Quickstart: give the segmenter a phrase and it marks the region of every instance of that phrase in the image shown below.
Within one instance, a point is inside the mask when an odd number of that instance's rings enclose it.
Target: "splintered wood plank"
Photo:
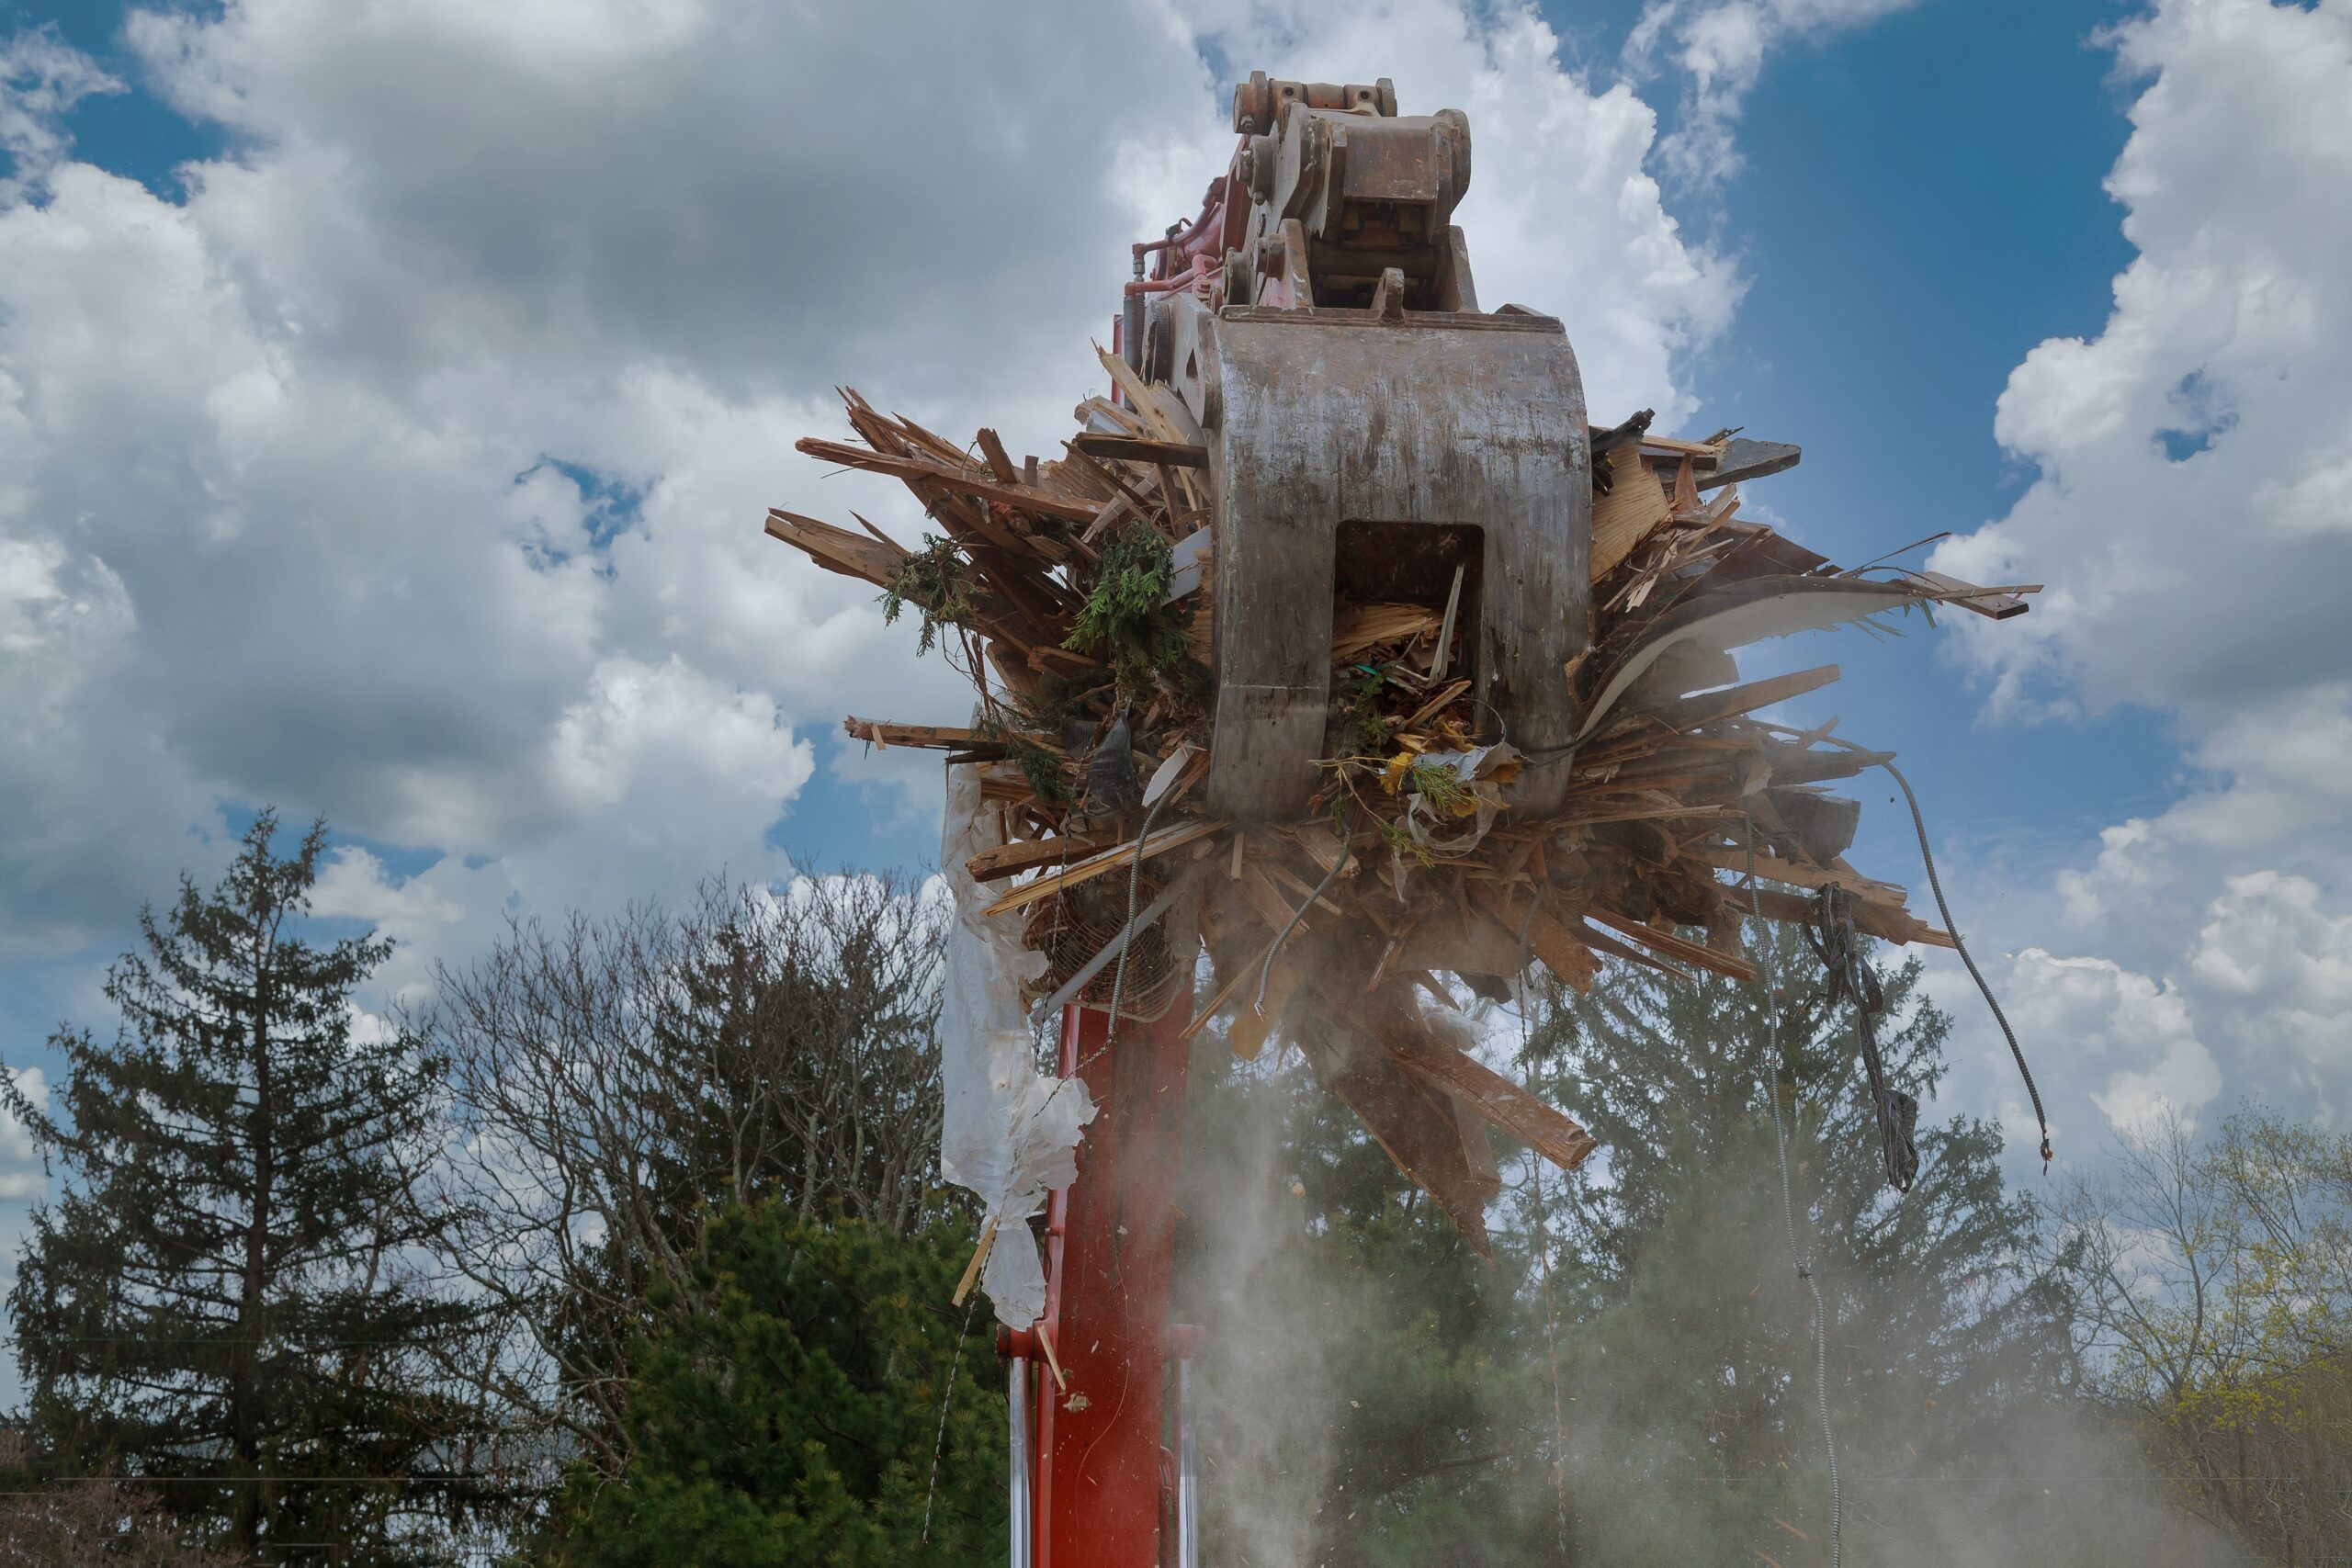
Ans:
[[[1815,749],[1794,746],[1766,748],[1762,753],[1770,766],[1773,785],[1787,786],[1854,777],[1867,769],[1894,760],[1894,752]]]
[[[1690,806],[1673,801],[1668,796],[1666,803],[1655,805],[1631,804],[1617,805],[1604,804],[1600,808],[1589,813],[1581,812],[1552,819],[1551,825],[1556,827],[1579,827],[1629,821],[1643,821],[1705,818],[1736,818],[1738,814],[1734,807],[1717,804]]]
[[[1590,948],[1544,908],[1536,905],[1530,919],[1532,896],[1491,883],[1481,882],[1472,886],[1472,897],[1516,939],[1523,930],[1528,951],[1543,961],[1556,977],[1580,993],[1588,992],[1600,967]]]
[[[1775,474],[1795,466],[1801,458],[1801,448],[1795,445],[1734,438],[1726,444],[1712,473],[1700,475],[1699,487],[1703,490]]]
[[[1294,831],[1297,842],[1319,869],[1327,873],[1349,855],[1349,847],[1329,825],[1317,820],[1299,824]]]
[[[1657,716],[1669,730],[1683,731],[1741,716],[1835,682],[1840,676],[1840,666],[1829,664],[1685,698],[1660,710]]]
[[[1428,1192],[1481,1258],[1491,1260],[1493,1252],[1484,1219],[1488,1199],[1465,1152],[1448,1095],[1426,1089],[1386,1052],[1365,1048],[1349,1052],[1306,1043],[1305,1056],[1318,1083],[1351,1110],[1397,1169]]]
[[[1905,909],[1859,898],[1849,905],[1857,931],[1892,942],[1951,948],[1957,946],[1949,933],[1922,922]],[[1811,898],[1780,890],[1760,887],[1753,890],[1754,905],[1763,918],[1788,923],[1809,924],[1814,915],[1814,902]],[[1743,913],[1750,908],[1751,890],[1746,886],[1725,886],[1725,898]]]
[[[1130,864],[1139,856],[1147,860],[1224,830],[1227,825],[1220,820],[1198,819],[1157,829],[1137,845],[1125,841],[1060,871],[1047,874],[1002,896],[984,908],[983,915],[992,916],[1018,909],[1119,867]]]
[[[1826,886],[1838,886],[1859,896],[1899,905],[1905,895],[1904,888],[1866,876],[1843,863],[1826,868],[1783,859],[1759,849],[1754,855],[1754,868],[1758,877],[1816,890]],[[1744,878],[1748,866],[1748,852],[1741,846],[1689,847],[1681,852],[1682,858]],[[1744,893],[1728,897],[1733,905],[1740,905]]]
[[[905,479],[933,482],[961,493],[1034,513],[1082,524],[1093,522],[1100,510],[1098,505],[1022,484],[1001,482],[969,468],[921,458],[894,457],[854,446],[809,436],[796,441],[796,449],[804,455],[858,469],[889,474]]]
[[[1670,519],[1671,507],[1657,477],[1642,460],[1638,449],[1625,445],[1611,450],[1605,457],[1612,479],[1609,492],[1594,494],[1589,575],[1596,583],[1623,561],[1640,543]]]
[[[1278,933],[1290,924],[1294,911],[1293,906],[1265,873],[1262,865],[1253,861],[1246,864],[1238,884],[1253,910],[1269,931]],[[1337,912],[1338,907],[1326,901],[1326,912]]]
[[[1092,395],[1073,409],[1073,420],[1088,432],[1109,433],[1124,432],[1130,434],[1143,434],[1148,430],[1140,415],[1102,397]]]
[[[1066,864],[1101,852],[1107,847],[1100,839],[1074,836],[1063,836],[1044,839],[1016,840],[977,853],[966,861],[966,870],[978,883],[998,880],[1044,866]]]
[[[1096,344],[1094,347],[1099,359],[1131,409],[1150,428],[1156,439],[1180,444],[1185,442],[1184,434],[1152,397],[1148,388],[1138,374],[1119,355],[1114,354]]]
[[[1456,1093],[1448,1095],[1471,1180],[1490,1204],[1499,1193],[1502,1184],[1501,1175],[1487,1133],[1487,1121],[1479,1109]]]
[[[908,552],[890,543],[778,509],[769,510],[764,532],[804,551],[820,568],[886,587],[893,581]]]
[[[843,718],[843,729],[849,736],[879,746],[961,750],[975,744],[987,744],[989,739],[968,728],[919,725],[862,719],[851,715]]]
[[[1082,433],[1071,439],[1070,446],[1091,457],[1189,468],[1204,468],[1209,465],[1206,446],[1182,442],[1135,437],[1108,434]]]
[[[1996,620],[2007,619],[2027,613],[2030,607],[2022,594],[2040,591],[2041,585],[2019,585],[2014,589],[1984,589],[1942,573],[1928,570],[1921,570],[1912,574],[1941,591],[1953,595],[1966,595],[1951,600],[1965,609]]]
[[[1711,948],[1604,908],[1591,907],[1584,911],[1588,918],[1607,926],[1660,955],[1736,980],[1748,981],[1757,977],[1752,964],[1715,952]]]
[[[1437,626],[1439,615],[1426,606],[1412,604],[1379,602],[1346,607],[1334,616],[1330,660],[1340,663],[1372,648],[1418,636]]]
[[[1573,1169],[1598,1147],[1598,1140],[1572,1119],[1469,1055],[1445,1047],[1441,1042],[1426,1039],[1419,1044],[1391,1043],[1387,1055],[1404,1073],[1468,1106],[1487,1121],[1519,1138],[1563,1170]]]
[[[1691,442],[1649,434],[1645,432],[1638,437],[1638,444],[1648,455],[1665,457],[1690,457],[1715,460],[1721,457],[1725,444],[1722,442]]]
[[[997,432],[985,427],[978,430],[977,439],[991,472],[998,480],[1007,483],[1018,483],[1021,479],[1021,470],[1014,466]]]
[[[1689,982],[1693,977],[1686,972],[1628,943],[1620,942],[1607,932],[1588,925],[1580,927],[1577,933],[1579,939],[1589,944],[1595,953],[1665,974],[1675,979]]]

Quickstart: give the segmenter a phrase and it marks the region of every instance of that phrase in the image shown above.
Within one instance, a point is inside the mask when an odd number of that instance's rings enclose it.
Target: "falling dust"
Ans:
[[[1636,1267],[1613,1289],[1555,1245],[1554,1343],[1545,1345],[1542,1269],[1528,1242],[1539,1216],[1556,1245],[1577,1221],[1560,1174],[1548,1172],[1546,1213],[1532,1208],[1528,1165],[1499,1145],[1507,1188],[1495,1207],[1496,1261],[1471,1259],[1427,1201],[1388,1186],[1367,1209],[1365,1162],[1387,1163],[1309,1077],[1284,1034],[1340,1027],[1326,1009],[1275,1033],[1257,1063],[1234,1062],[1219,1036],[1204,1035],[1195,1056],[1175,1314],[1207,1330],[1196,1365],[1204,1562],[1220,1568],[1317,1568],[1390,1563],[1477,1568],[1519,1564],[1831,1563],[1828,1484],[1816,1416],[1810,1299],[1791,1267],[1771,1177],[1771,1129],[1759,1106],[1741,1180],[1680,1205],[1642,1242]],[[1940,1568],[1996,1562],[2105,1568],[2199,1568],[2245,1561],[2222,1536],[2179,1514],[2123,1438],[2063,1398],[2008,1394],[2020,1368],[1899,1365],[1904,1325],[1867,1321],[1869,1303],[1902,1300],[1900,1279],[1849,1283],[1862,1310],[1832,1325],[1831,1379],[1843,1495],[1844,1562],[1878,1568]],[[1966,1412],[1939,1404],[1934,1391],[1967,1382],[1981,1390]],[[1605,1150],[1577,1180],[1608,1180],[1608,1163],[1639,1152]],[[1826,1249],[1818,1266],[1828,1276],[1850,1262]],[[1800,1133],[1792,1159],[1817,1156]]]

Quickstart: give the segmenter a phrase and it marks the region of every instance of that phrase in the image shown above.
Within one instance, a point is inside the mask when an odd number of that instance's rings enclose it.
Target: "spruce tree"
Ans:
[[[464,1475],[477,1423],[444,1371],[465,1353],[477,1309],[432,1288],[425,1259],[443,1223],[411,1201],[411,1174],[431,1148],[436,1068],[404,1031],[356,1027],[352,994],[390,951],[372,935],[316,944],[302,933],[326,833],[315,824],[288,859],[274,854],[275,818],[262,813],[219,887],[202,894],[187,877],[167,912],[141,911],[142,946],[111,966],[104,992],[120,1016],[111,1041],[68,1026],[51,1038],[65,1066],[51,1109],[10,1090],[11,1106],[65,1178],[60,1194],[34,1214],[9,1306],[33,1418],[68,1473],[117,1474],[146,1487],[202,1541],[266,1562],[398,1563],[435,1560],[439,1542],[484,1496]]]
[[[1766,987],[1613,964],[1585,998],[1537,985],[1525,1023],[1508,1007],[1481,1012],[1487,1050],[1595,1132],[1602,1150],[1569,1178],[1496,1137],[1506,1190],[1488,1216],[1496,1258],[1483,1263],[1335,1101],[1289,1069],[1223,1065],[1207,1035],[1190,1092],[1182,1314],[1208,1325],[1202,1436],[1211,1544],[1238,1550],[1278,1538],[1303,1562],[1458,1564],[1797,1562],[1826,1543],[1809,1293],[1789,1262],[1768,1092],[1777,1083],[1787,1121],[1795,1224],[1829,1304],[1829,1388],[1847,1466],[1847,1543],[1888,1562],[1957,1562],[1903,1536],[1927,1509],[1984,1500],[1963,1472],[2006,1461],[2007,1424],[2040,1412],[2069,1385],[2063,1297],[2035,1261],[2033,1212],[2001,1178],[1999,1129],[1962,1115],[1920,1129],[1921,1173],[1909,1195],[1889,1192],[1846,1010],[1826,1005],[1818,965],[1793,933],[1756,932]],[[1894,1085],[1928,1100],[1943,1077],[1948,1020],[1917,993],[1917,964],[1879,968],[1889,1008],[1880,1033]],[[1791,1073],[1776,1072],[1775,1027]]]
[[[1006,1559],[1006,1377],[993,1351],[993,1321],[950,1302],[974,1238],[968,1224],[944,1224],[900,1235],[851,1219],[815,1219],[774,1201],[712,1211],[685,1280],[657,1282],[648,1298],[649,1328],[631,1351],[628,1461],[616,1478],[576,1465],[542,1560],[569,1568],[660,1568],[688,1563],[749,1568],[982,1567]]]
[[[1215,1029],[1204,1032],[1190,1067],[1174,1316],[1207,1329],[1193,1378],[1203,1468],[1203,1561],[1482,1567],[1544,1560],[1554,1510],[1540,1444],[1550,1434],[1544,1290],[1523,1235],[1500,1225],[1488,1262],[1372,1139],[1355,1115],[1318,1086],[1296,1060],[1238,1064]]]
[[[1794,1529],[1822,1541],[1829,1527],[1810,1292],[1789,1251],[1790,1224],[1826,1305],[1827,1394],[1849,1493],[1871,1506],[1846,1517],[1847,1545],[1912,1561],[1890,1495],[1949,1502],[1973,1468],[2001,1459],[2004,1436],[2071,1386],[2064,1294],[2036,1261],[2034,1208],[2002,1178],[2000,1128],[1966,1114],[1920,1125],[1918,1178],[1907,1194],[1889,1189],[1849,1007],[1829,1001],[1818,965],[1792,930],[1750,930],[1763,986],[1618,967],[1583,998],[1555,991],[1532,1032],[1525,1065],[1539,1089],[1590,1127],[1605,1151],[1573,1180],[1546,1185],[1563,1268],[1595,1290],[1600,1306],[1576,1327],[1565,1373],[1574,1396],[1565,1426],[1571,1538],[1585,1561],[1727,1561],[1795,1547]],[[1918,992],[1919,960],[1875,965],[1887,1004],[1877,1028],[1890,1082],[1926,1102],[1944,1077],[1949,1018]],[[1777,1094],[1786,1133],[1790,1212],[1784,1213],[1770,1097]]]

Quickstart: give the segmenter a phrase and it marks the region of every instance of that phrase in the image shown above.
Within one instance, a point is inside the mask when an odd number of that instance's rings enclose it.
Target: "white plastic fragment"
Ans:
[[[1148,807],[1155,804],[1175,783],[1197,750],[1189,741],[1178,745],[1154,772],[1143,794],[1143,804]]]
[[[978,1280],[1001,1323],[1028,1328],[1045,1311],[1045,1276],[1036,1244],[1026,1221],[1076,1176],[1075,1148],[1096,1111],[1082,1082],[1041,1074],[1035,1065],[1032,1035],[1021,1004],[1022,984],[1043,974],[1046,957],[1023,948],[1018,916],[982,917],[989,899],[965,868],[969,857],[1003,841],[994,814],[983,807],[978,771],[967,765],[948,767],[941,869],[956,906],[947,948],[940,1028],[944,1099],[940,1166],[944,1179],[977,1194],[984,1208],[982,1234],[991,1237]]]
[[[1419,792],[1408,797],[1403,825],[1413,844],[1426,854],[1439,858],[1454,858],[1471,853],[1485,838],[1503,803],[1502,787],[1489,776],[1518,759],[1519,752],[1505,741],[1467,750],[1426,753],[1419,761],[1425,763],[1442,763],[1451,767],[1476,810],[1467,826],[1457,828],[1460,819],[1431,807]]]

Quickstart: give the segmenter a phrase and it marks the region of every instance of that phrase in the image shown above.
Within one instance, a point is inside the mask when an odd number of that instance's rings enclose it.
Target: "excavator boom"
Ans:
[[[1400,117],[1393,86],[1272,82],[1261,72],[1236,89],[1232,123],[1241,141],[1194,221],[1137,247],[1116,335],[1140,412],[1177,447],[1205,449],[1206,568],[1214,572],[1214,696],[1205,808],[1229,822],[1296,818],[1315,789],[1331,696],[1334,603],[1422,604],[1459,632],[1473,695],[1492,731],[1529,758],[1513,806],[1534,815],[1556,809],[1566,790],[1574,707],[1566,671],[1587,638],[1592,458],[1581,379],[1561,322],[1515,306],[1480,311],[1464,237],[1450,219],[1470,179],[1470,127],[1459,111]],[[1047,1313],[1035,1328],[1002,1337],[1017,1365],[1013,1497],[1015,1568],[1193,1568],[1190,1412],[1179,1399],[1169,1449],[1166,1391],[1197,1334],[1166,1324],[1182,1135],[1186,1009],[1138,1026],[1074,1004],[1062,1019],[1062,1071],[1083,1078],[1102,1113],[1080,1152],[1078,1179],[1049,1208]]]

